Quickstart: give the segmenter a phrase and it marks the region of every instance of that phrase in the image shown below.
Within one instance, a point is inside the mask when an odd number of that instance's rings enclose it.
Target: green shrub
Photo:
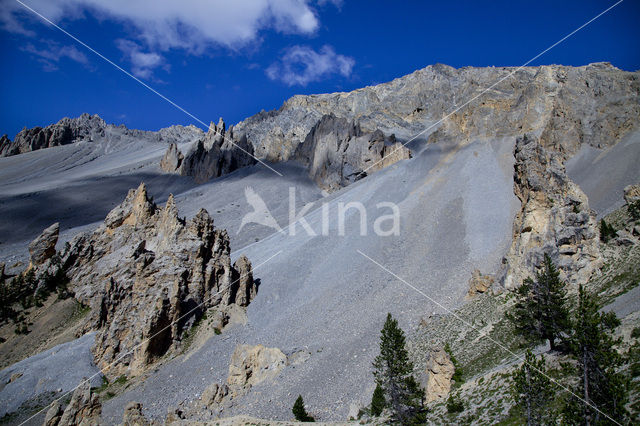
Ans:
[[[296,419],[301,422],[315,422],[315,419],[307,413],[305,408],[303,399],[301,395],[299,395],[294,404],[292,411]]]
[[[447,412],[450,413],[459,413],[463,411],[464,411],[464,405],[463,403],[458,396],[454,396],[453,394],[450,394],[447,400],[446,404]]]

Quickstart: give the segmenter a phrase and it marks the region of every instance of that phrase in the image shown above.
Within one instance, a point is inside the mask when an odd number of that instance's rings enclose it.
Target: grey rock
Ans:
[[[636,244],[637,240],[632,236],[632,234],[625,230],[618,230],[617,232],[617,236],[615,240],[616,245],[621,246],[631,246],[635,244]]]
[[[105,123],[98,115],[90,115],[85,113],[76,118],[63,118],[56,123],[45,127],[36,127],[29,129],[25,128],[15,136],[13,143],[5,134],[0,140],[0,157],[6,157],[32,151],[80,142],[97,142],[103,140],[117,140],[123,136],[150,139],[160,142],[177,142],[188,141],[202,137],[203,132],[194,126],[173,126],[154,132],[137,130]]]
[[[309,170],[310,177],[323,189],[332,191],[348,185],[364,177],[368,174],[401,160],[411,158],[409,149],[396,142],[393,135],[387,138],[381,131],[363,132],[358,123],[342,118],[338,118],[332,114],[322,116],[320,120],[311,130],[303,142],[297,148],[293,158],[305,165]]]
[[[160,167],[163,171],[172,173],[179,170],[183,160],[184,156],[178,149],[177,145],[175,143],[171,143],[168,148],[165,154],[160,162]]]
[[[37,266],[42,265],[56,253],[56,246],[59,234],[59,223],[55,223],[47,228],[35,239],[29,244],[30,261],[32,265]]]
[[[224,122],[221,118],[217,126],[211,123],[209,130],[205,136],[197,142],[194,149],[184,155],[184,159],[177,170],[180,175],[192,176],[197,183],[203,183],[210,179],[222,176],[242,167],[255,164],[253,146],[249,144],[245,136],[235,137],[232,129],[227,130]]]

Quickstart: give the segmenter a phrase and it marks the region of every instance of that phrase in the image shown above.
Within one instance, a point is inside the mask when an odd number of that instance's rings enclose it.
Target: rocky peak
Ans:
[[[106,124],[98,115],[90,115],[85,113],[76,118],[63,118],[56,123],[48,126],[44,128],[40,127],[36,127],[29,129],[25,128],[20,132],[16,136],[12,143],[7,137],[0,140],[0,156],[9,156],[40,149],[63,145],[85,140],[92,140],[98,137],[104,136]]]

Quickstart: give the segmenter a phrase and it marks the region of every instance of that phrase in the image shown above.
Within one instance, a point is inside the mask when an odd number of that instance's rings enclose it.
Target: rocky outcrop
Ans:
[[[41,127],[36,127],[29,129],[25,128],[17,135],[12,143],[5,136],[0,143],[0,156],[9,156],[51,147],[70,144],[75,142],[87,140],[93,140],[94,138],[103,137],[106,124],[98,115],[83,114],[77,118],[63,118],[58,122],[43,128]]]
[[[313,127],[303,142],[297,148],[293,158],[305,165],[309,170],[310,177],[322,188],[329,191],[335,190],[348,185],[364,177],[368,174],[388,166],[403,159],[411,158],[410,150],[394,140],[395,136],[386,137],[381,131],[363,132],[358,123],[329,114],[322,117],[320,121]]]
[[[472,276],[469,280],[469,288],[467,297],[471,298],[479,294],[484,293],[491,287],[494,282],[494,278],[489,275],[484,275],[477,269],[473,271]]]
[[[628,205],[638,201],[640,201],[640,184],[636,185],[629,185],[624,188],[624,197],[625,201]]]
[[[29,245],[30,261],[32,266],[40,266],[53,256],[56,254],[56,246],[59,235],[59,223],[56,223],[45,229],[36,239],[34,239]]]
[[[143,415],[142,410],[142,406],[139,402],[131,401],[125,407],[123,417],[122,426],[150,426],[157,423],[151,422]]]
[[[587,282],[591,275],[602,263],[600,252],[596,215],[589,207],[586,195],[566,175],[563,163],[564,158],[562,154],[553,148],[546,147],[543,140],[531,135],[526,135],[517,139],[515,150],[515,160],[514,190],[521,202],[521,209],[514,222],[513,243],[505,259],[506,268],[503,278],[503,283],[507,290],[519,286],[523,280],[541,267],[545,253],[549,255],[558,267],[562,279],[567,280],[574,288]]]
[[[194,322],[208,309],[214,306],[236,304],[246,307],[258,290],[251,274],[251,263],[245,258],[240,258],[235,265],[231,265],[229,241],[226,231],[215,229],[211,217],[203,209],[189,222],[179,217],[176,205],[171,195],[164,208],[159,208],[148,196],[145,185],[141,184],[136,190],[131,190],[124,201],[107,215],[103,225],[91,234],[81,234],[75,237],[60,255],[62,265],[73,286],[76,299],[92,308],[87,328],[98,330],[93,351],[96,363],[111,379],[122,374],[135,375],[143,371],[146,366],[180,345],[181,339]]]
[[[262,345],[255,346],[242,344],[237,346],[231,358],[227,380],[227,384],[232,395],[236,395],[248,391],[251,387],[268,379],[274,379],[287,364],[287,357],[279,348],[267,348]]]
[[[170,143],[169,147],[160,162],[160,166],[161,170],[171,173],[177,172],[180,168],[184,159],[183,154],[179,151],[177,145],[174,143]]]
[[[234,137],[233,129],[227,130],[222,117],[217,125],[211,123],[209,130],[206,135],[195,144],[195,148],[183,156],[175,147],[169,147],[163,159],[164,165],[163,170],[187,176],[192,176],[197,183],[202,183],[210,179],[222,176],[242,167],[255,164],[253,146],[249,144],[245,136]],[[173,165],[177,165],[172,170]]]
[[[176,422],[186,419],[191,421],[206,420],[219,416],[225,409],[233,405],[236,398],[246,394],[251,388],[265,381],[275,379],[289,363],[288,357],[278,348],[268,348],[261,345],[251,345],[241,344],[236,346],[230,361],[227,380],[224,384],[213,383],[204,390],[199,399],[189,404],[184,404],[177,408],[170,409],[167,419]],[[298,363],[305,362],[298,359]]]
[[[75,390],[67,407],[62,411],[61,407],[58,401],[54,402],[47,412],[45,417],[44,426],[92,426],[102,424],[101,418],[102,410],[101,404],[97,395],[91,392],[90,383],[88,380],[84,380]]]
[[[426,381],[424,385],[425,391],[425,400],[427,403],[441,399],[448,395],[451,388],[451,383],[455,370],[454,365],[448,353],[443,348],[439,348],[432,351],[427,362],[426,375]]]
[[[204,132],[194,126],[172,126],[155,132],[132,129],[128,129],[123,125],[118,126],[107,124],[97,115],[90,115],[85,113],[76,118],[63,118],[58,122],[45,127],[36,127],[29,129],[25,128],[16,135],[13,142],[5,134],[0,140],[0,157],[10,156],[32,151],[79,142],[97,142],[103,140],[117,142],[124,137],[135,140],[142,139],[157,142],[173,143],[182,142],[189,142],[202,138]]]

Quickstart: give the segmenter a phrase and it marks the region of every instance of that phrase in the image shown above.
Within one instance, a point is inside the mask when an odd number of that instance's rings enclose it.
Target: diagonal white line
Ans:
[[[506,352],[520,361],[526,362],[526,360],[512,351],[502,343],[483,333],[474,325],[460,316],[450,309],[444,306],[429,296],[424,292],[415,286],[411,284],[381,264],[359,250],[355,250],[361,255],[404,284],[411,288],[431,302],[450,314],[456,319],[488,339]],[[597,411],[615,424],[620,425],[619,423],[590,402],[588,402],[565,386],[555,380],[534,366],[529,364],[530,367],[562,389],[574,397],[585,403],[592,408]]]
[[[49,408],[54,402],[59,401],[76,390],[79,386],[85,382],[89,382],[96,377],[108,370],[122,359],[132,353],[143,344],[160,334],[179,321],[185,318],[203,305],[205,300],[186,313],[163,328],[151,336],[141,341],[128,351],[122,354],[108,365],[90,377],[81,381],[77,386],[61,395],[46,406],[21,423],[20,426],[25,424]],[[239,281],[242,278],[247,276],[247,274],[243,274],[236,280],[216,292],[211,296],[216,296]],[[279,250],[273,255],[258,265],[252,268],[252,272],[265,264],[280,254],[283,250]]]
[[[623,2],[625,0],[620,0],[609,7],[588,21],[565,36],[530,59],[522,65],[517,68],[485,89],[481,92],[460,106],[456,108],[434,123],[418,133],[389,153],[390,155],[408,144],[434,127],[438,125],[451,116],[490,90],[528,65],[578,32]],[[385,159],[380,159],[366,168],[360,173],[364,173],[384,160]]]
[[[42,19],[102,59],[158,96],[194,120],[202,125],[208,130],[210,126],[188,111],[149,85],[133,75],[114,62],[103,55],[87,44],[56,24],[38,12],[20,0],[14,0],[19,4]],[[258,162],[282,178],[282,174],[270,166],[229,139],[227,139],[229,142],[244,153],[252,157]],[[216,134],[223,136],[217,129]]]

